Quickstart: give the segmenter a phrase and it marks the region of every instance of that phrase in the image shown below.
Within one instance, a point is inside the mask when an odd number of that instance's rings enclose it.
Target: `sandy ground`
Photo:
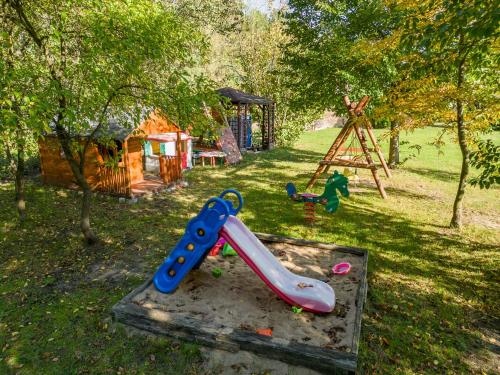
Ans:
[[[362,257],[330,250],[279,243],[271,243],[267,245],[281,262],[294,273],[319,279],[328,282],[336,293],[336,306],[332,313],[321,315],[305,312],[298,314],[293,313],[291,307],[276,296],[265,284],[239,257],[208,257],[200,269],[190,273],[173,294],[161,294],[152,285],[134,298],[132,302],[144,307],[168,312],[172,318],[188,316],[210,324],[220,324],[230,328],[254,332],[258,329],[271,328],[273,332],[273,338],[283,339],[347,352],[351,352],[355,317],[355,301],[362,272]],[[333,276],[330,270],[332,265],[346,260],[352,264],[351,272],[343,276]],[[216,267],[223,270],[223,275],[219,278],[212,277],[212,269]]]
[[[205,369],[204,374],[209,375],[221,374],[228,375],[255,375],[260,374],[271,375],[320,375],[322,374],[313,370],[298,366],[294,366],[280,361],[267,358],[256,355],[247,351],[239,351],[236,353],[231,353],[226,351],[202,348],[201,352],[205,361],[203,368]]]

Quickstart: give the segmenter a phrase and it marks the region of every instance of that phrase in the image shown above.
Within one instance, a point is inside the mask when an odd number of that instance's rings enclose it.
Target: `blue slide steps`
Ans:
[[[183,236],[157,271],[154,276],[153,280],[156,288],[162,292],[167,293],[173,292],[191,269],[199,267],[219,238],[219,231],[225,223],[230,215],[237,215],[243,204],[243,200],[239,192],[232,189],[224,191],[219,197],[213,197],[207,201],[197,216],[190,220],[187,225]],[[225,200],[224,197],[230,193],[237,195],[239,205],[235,208],[230,200]]]

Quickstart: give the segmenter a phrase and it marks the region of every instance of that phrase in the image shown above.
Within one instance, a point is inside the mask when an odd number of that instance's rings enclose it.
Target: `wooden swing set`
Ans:
[[[377,173],[377,169],[381,166],[384,170],[387,177],[390,178],[391,174],[375,136],[372,125],[363,110],[370,100],[370,96],[365,96],[357,103],[353,102],[351,103],[348,96],[344,96],[343,100],[347,108],[349,117],[348,119],[330,148],[321,161],[316,171],[307,185],[307,189],[312,188],[322,173],[327,173],[331,166],[340,166],[345,167],[370,169],[381,196],[385,199],[387,196],[383,185]],[[373,152],[377,154],[380,164],[375,164],[371,153]],[[343,147],[348,140],[354,130],[354,136],[347,147]],[[373,147],[368,147],[365,130],[369,137]],[[353,147],[353,144],[356,139],[360,147]]]

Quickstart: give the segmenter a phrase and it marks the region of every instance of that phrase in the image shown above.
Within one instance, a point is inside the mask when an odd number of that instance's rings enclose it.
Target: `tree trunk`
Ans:
[[[25,190],[24,192],[24,172],[25,168],[24,153],[24,145],[23,141],[18,138],[17,142],[17,163],[15,177],[15,199],[20,221],[22,223],[25,221],[26,217]],[[21,135],[18,132],[18,137]]]
[[[84,154],[80,155],[80,161],[78,162],[73,156],[70,143],[71,141],[65,130],[59,123],[61,117],[59,117],[56,126],[56,133],[66,158],[69,164],[76,181],[76,182],[83,192],[80,220],[80,227],[86,243],[93,244],[97,242],[98,238],[91,229],[90,218],[90,209],[91,205],[92,191],[84,175],[84,169],[85,165]]]
[[[92,231],[90,223],[90,213],[92,194],[90,187],[86,183],[86,187],[82,187],[83,191],[82,206],[81,211],[80,224],[81,230],[84,236],[85,240],[88,244],[92,244],[98,241],[98,239]]]
[[[465,192],[466,185],[469,172],[469,160],[470,156],[466,138],[466,132],[464,120],[463,105],[462,99],[459,96],[456,101],[457,127],[458,139],[460,148],[462,155],[462,162],[460,179],[453,207],[453,215],[450,223],[450,227],[455,228],[460,228],[462,225],[463,203],[463,199]],[[462,59],[458,66],[458,70],[457,85],[459,94],[460,94],[464,78],[464,60]]]
[[[469,151],[466,139],[466,134],[463,116],[463,105],[461,100],[457,100],[457,113],[458,135],[458,139],[462,155],[462,162],[460,179],[453,207],[453,215],[451,220],[450,227],[455,228],[459,228],[462,226],[463,200],[467,179],[469,172]]]
[[[389,160],[388,164],[389,168],[394,169],[400,163],[399,156],[399,134],[398,125],[395,121],[391,122],[391,130],[389,150]]]
[[[83,170],[72,166],[73,173],[75,177],[78,184],[83,191],[81,211],[80,220],[80,226],[84,239],[87,244],[93,244],[97,242],[98,238],[91,229],[90,218],[90,211],[91,205],[92,191],[89,185],[84,176]],[[76,164],[76,160],[72,159],[72,163],[69,164]]]

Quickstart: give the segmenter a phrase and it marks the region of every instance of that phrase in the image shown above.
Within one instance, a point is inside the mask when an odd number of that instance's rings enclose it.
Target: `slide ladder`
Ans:
[[[197,216],[190,220],[186,227],[185,233],[164,262],[159,268],[153,278],[155,286],[162,292],[169,293],[175,290],[178,285],[190,270],[199,267],[219,238],[219,232],[222,227],[230,215],[236,215],[242,207],[242,199],[240,193],[234,190],[226,190],[220,196],[209,199],[205,204]],[[222,199],[229,193],[234,193],[238,197],[239,203],[238,207],[234,208],[231,201]]]

